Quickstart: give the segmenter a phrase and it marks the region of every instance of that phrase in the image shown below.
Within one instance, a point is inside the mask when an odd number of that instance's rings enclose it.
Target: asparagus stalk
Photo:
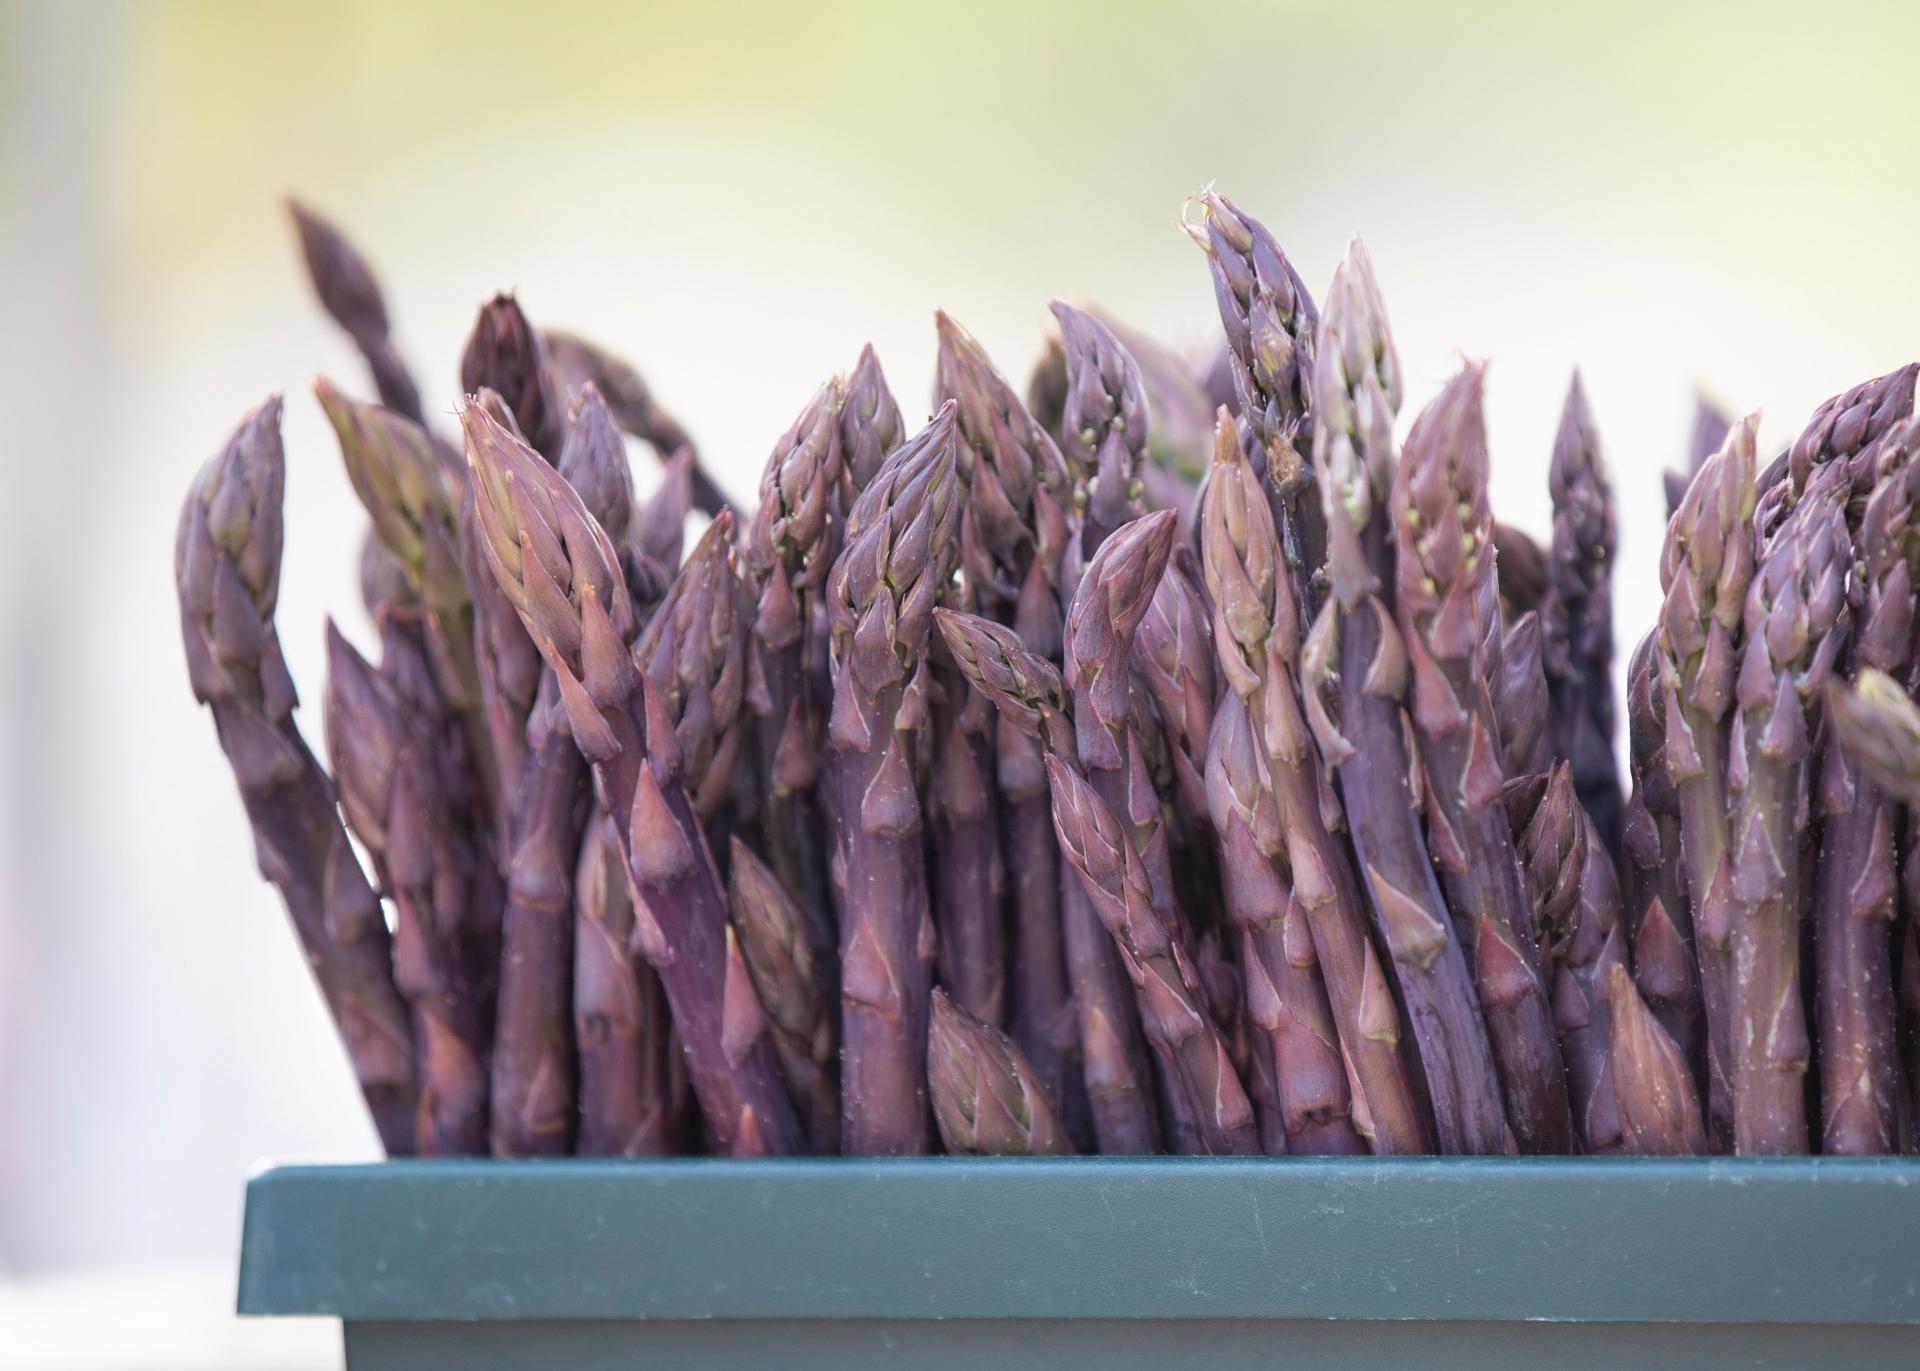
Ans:
[[[369,264],[336,226],[296,200],[289,199],[286,206],[295,224],[309,278],[323,309],[348,334],[368,365],[382,406],[419,425],[425,422],[418,387],[409,368],[392,344],[389,320],[383,294]]]
[[[1208,256],[1220,316],[1227,336],[1227,361],[1237,413],[1250,429],[1256,469],[1269,484],[1269,498],[1290,566],[1304,591],[1307,618],[1317,613],[1324,589],[1317,580],[1327,555],[1325,518],[1312,493],[1314,474],[1308,463],[1309,440],[1313,430],[1318,317],[1311,296],[1269,230],[1207,186],[1199,193],[1200,219],[1182,226]]]
[[[646,381],[632,365],[597,344],[572,333],[548,329],[541,336],[558,389],[565,394],[590,381],[598,387],[621,429],[649,444],[669,464],[685,452],[693,503],[710,519],[731,508],[730,502],[700,462],[694,441],[677,419],[658,402]]]
[[[683,559],[687,516],[695,508],[693,475],[695,470],[692,449],[682,448],[671,455],[663,464],[662,478],[650,496],[635,505],[630,522],[630,546],[650,562],[670,573],[677,569]]]
[[[1742,656],[1735,691],[1738,710],[1728,779],[1738,793],[1730,839],[1733,849],[1733,1077],[1736,1150],[1742,1154],[1803,1153],[1809,1148],[1803,1084],[1810,1053],[1800,973],[1800,836],[1808,826],[1807,773],[1820,689],[1846,639],[1849,622],[1844,583],[1852,558],[1844,511],[1848,472],[1835,464],[1807,486],[1804,498],[1776,529],[1766,531],[1744,607]]]
[[[1633,783],[1623,838],[1631,882],[1629,907],[1636,987],[1703,1084],[1706,1079],[1706,1054],[1700,973],[1695,954],[1695,934],[1685,881],[1679,801],[1667,765],[1656,630],[1642,638],[1630,665],[1628,702]]]
[[[277,888],[351,1062],[377,1132],[389,1156],[412,1153],[417,1099],[412,1031],[407,1008],[393,980],[387,929],[376,897],[355,857],[336,809],[334,788],[301,737],[291,715],[298,701],[280,650],[274,621],[281,561],[285,461],[280,434],[281,402],[277,395],[247,415],[215,456],[198,473],[182,509],[175,550],[175,570],[185,652],[195,698],[210,709],[247,815],[262,875]]]
[[[822,849],[823,831],[813,796],[824,748],[823,701],[816,696],[808,659],[810,625],[821,603],[835,548],[828,500],[842,480],[841,413],[843,393],[837,380],[818,390],[774,449],[761,480],[759,505],[747,530],[745,561],[755,605],[752,613],[746,703],[752,715],[759,761],[766,774],[759,818],[773,869],[798,901],[814,956],[825,966],[832,962],[835,942]]]
[[[1510,525],[1496,522],[1493,535],[1496,557],[1498,590],[1504,618],[1515,622],[1526,614],[1542,610],[1550,592],[1548,555],[1530,535]]]
[[[564,435],[565,421],[561,390],[542,341],[511,292],[497,294],[483,306],[464,347],[460,368],[460,383],[465,394],[475,395],[490,389],[501,398],[527,442],[550,461],[557,458]]]
[[[1545,664],[1552,693],[1554,753],[1572,761],[1583,807],[1598,827],[1610,853],[1620,853],[1623,803],[1615,754],[1615,708],[1612,683],[1613,643],[1610,581],[1615,548],[1612,494],[1597,434],[1580,377],[1576,371],[1565,402],[1549,468],[1549,483],[1554,509],[1550,563],[1551,591],[1543,606],[1543,639],[1548,649]]]
[[[1437,882],[1419,819],[1420,788],[1407,740],[1408,649],[1382,596],[1392,592],[1393,571],[1386,502],[1396,463],[1391,424],[1401,396],[1399,366],[1365,250],[1356,240],[1335,275],[1315,346],[1316,414],[1314,456],[1328,527],[1330,595],[1303,650],[1302,669],[1311,720],[1324,757],[1335,767],[1375,928],[1388,950],[1424,1071],[1442,1152],[1500,1153],[1509,1140],[1487,1031],[1462,951]]]
[[[827,961],[816,957],[802,910],[776,873],[735,835],[728,868],[732,933],[769,1021],[784,1077],[802,1115],[812,1150],[831,1155],[839,1150],[840,1111],[837,1051],[837,995]]]
[[[634,618],[613,547],[567,483],[474,403],[462,410],[473,489],[489,564],[554,672],[560,698],[576,743],[594,767],[599,790],[618,826],[635,898],[634,938],[661,976],[686,1052],[696,1095],[720,1150],[732,1156],[800,1151],[802,1136],[765,1033],[765,1021],[739,956],[728,954],[724,894],[686,790],[684,761],[660,693],[636,667],[626,645]]]
[[[1064,857],[1080,878],[1099,917],[1118,944],[1140,1007],[1143,1027],[1200,1149],[1207,1155],[1255,1155],[1260,1150],[1254,1117],[1225,1045],[1205,1009],[1204,992],[1175,929],[1157,909],[1146,870],[1121,825],[1089,783],[1061,755],[1050,753],[1046,759],[1056,830]]]
[[[1105,310],[1091,305],[1085,312],[1105,326],[1127,351],[1136,367],[1149,423],[1146,450],[1150,465],[1143,477],[1152,492],[1154,468],[1195,488],[1205,476],[1211,461],[1214,406],[1192,371],[1187,359],[1151,336],[1127,324]]]
[[[1158,1151],[1159,1135],[1138,1009],[1119,962],[1120,952],[1101,924],[1077,876],[1068,871],[1060,885],[1059,924],[1063,958],[1071,988],[1069,1011],[1075,1016],[1084,1064],[1084,1083],[1099,1151],[1108,1155],[1139,1155]],[[1077,764],[1077,744],[1063,683],[1052,663],[1024,647],[1016,633],[974,616],[936,609],[936,619],[960,669],[1001,714],[1003,742],[1012,729],[1035,741],[1032,755],[1046,785],[1044,757],[1057,756]],[[1038,1029],[1044,1029],[1051,999],[1036,991],[1031,1014]],[[1028,967],[1026,951],[1044,946],[1041,936],[1023,934],[1016,972]],[[1057,841],[1042,849],[1057,861]],[[1051,788],[1048,784],[1047,823],[1051,826]],[[1026,1000],[1016,979],[1016,1006]],[[1024,905],[1015,917],[1023,922],[1030,912]],[[1010,754],[1003,751],[1003,777]]]
[[[1078,762],[1110,815],[1121,825],[1146,877],[1154,917],[1184,962],[1194,962],[1200,949],[1192,926],[1176,902],[1169,838],[1146,760],[1142,732],[1136,718],[1131,662],[1135,632],[1149,606],[1171,552],[1175,518],[1169,510],[1123,525],[1093,558],[1069,609],[1066,625],[1066,682],[1073,701]],[[1176,1147],[1221,1150],[1215,1097],[1195,1095],[1182,1084],[1198,1078],[1191,1063],[1176,1063],[1169,1054],[1205,1050],[1186,1033],[1155,1032],[1156,1005],[1143,998],[1139,1007],[1149,1041],[1161,1054]],[[1206,1015],[1210,1002],[1203,995],[1195,1007]],[[1239,1000],[1235,993],[1225,998],[1229,1011]],[[1218,1025],[1209,1021],[1205,1028],[1218,1038]]]
[[[1730,1141],[1732,1132],[1732,871],[1729,850],[1728,726],[1739,659],[1742,610],[1753,568],[1754,444],[1757,416],[1747,416],[1730,429],[1725,446],[1697,473],[1668,529],[1660,563],[1664,601],[1659,618],[1656,660],[1661,681],[1666,770],[1672,781],[1681,818],[1681,846],[1708,1033],[1708,1121],[1717,1145]]]
[[[928,1065],[934,1115],[947,1151],[958,1154],[1017,1156],[1065,1155],[1074,1149],[1033,1069],[1014,1042],[991,1025],[969,1013],[940,988],[932,989]]]
[[[1784,483],[1796,496],[1805,490],[1816,469],[1839,461],[1847,467],[1851,486],[1862,492],[1872,480],[1882,449],[1902,431],[1914,410],[1916,378],[1920,378],[1920,363],[1911,363],[1885,375],[1865,381],[1822,403],[1789,449],[1777,457],[1760,477],[1756,487],[1763,494]]]
[[[1624,1149],[1638,1155],[1702,1155],[1708,1150],[1696,1086],[1683,1051],[1642,999],[1624,965],[1616,961],[1608,967],[1609,997],[1613,1012],[1610,1066],[1616,1086]]]
[[[1245,702],[1273,789],[1294,896],[1301,902],[1324,977],[1352,1084],[1354,1121],[1380,1155],[1423,1153],[1431,1148],[1430,1134],[1401,1050],[1401,1015],[1368,935],[1358,882],[1347,849],[1334,835],[1345,819],[1305,720],[1294,669],[1302,649],[1297,584],[1286,563],[1261,482],[1245,454],[1232,421],[1223,409],[1217,425],[1214,465],[1208,479],[1202,521],[1202,552],[1208,588],[1214,602],[1214,643],[1230,692]]]
[[[1505,771],[1509,776],[1530,775],[1546,770],[1550,764],[1550,693],[1544,670],[1541,631],[1537,612],[1528,610],[1504,631],[1497,672],[1491,683],[1494,717],[1497,722]]]
[[[1285,836],[1262,751],[1244,701],[1229,692],[1216,714],[1205,762],[1205,783],[1220,850],[1221,893],[1228,918],[1241,930],[1247,1018],[1265,1035],[1253,1048],[1271,1063],[1289,1151],[1310,1154],[1355,1154],[1367,1149],[1358,1126],[1326,988],[1322,980],[1305,909],[1293,893],[1285,869]]]
[[[572,1150],[575,1115],[575,1047],[570,996],[575,964],[573,880],[589,810],[591,773],[558,712],[557,684],[548,672],[528,725],[529,767],[514,808],[515,830],[508,871],[493,1060],[491,1142],[496,1156],[563,1155]],[[596,386],[587,381],[573,397],[569,430],[556,467],[616,545],[623,540],[633,502],[631,475],[620,435]]]
[[[1160,745],[1153,752],[1164,760],[1178,855],[1174,872],[1183,909],[1202,914],[1217,903],[1219,873],[1204,776],[1215,705],[1220,694],[1215,650],[1211,633],[1211,610],[1202,587],[1202,572],[1193,548],[1177,544],[1136,633],[1132,665],[1135,684],[1144,689],[1157,724]]]
[[[844,545],[828,579],[827,601],[831,618],[833,693],[829,730],[847,892],[841,925],[842,1029],[842,1145],[850,1155],[908,1155],[925,1151],[929,1124],[925,1064],[931,965],[936,946],[927,893],[916,758],[927,707],[925,660],[934,602],[951,575],[959,507],[956,408],[950,403],[885,463],[849,510]]]
[[[1035,568],[1042,519],[1037,502],[1068,503],[1070,484],[1087,473],[1070,471],[1054,441],[1032,416],[974,339],[948,315],[938,313],[935,399],[957,402],[960,474],[968,492],[960,528],[962,592],[954,605],[1001,623],[1012,623],[1028,581],[1054,574],[1054,567]],[[999,904],[1004,868],[998,857],[1000,831],[996,812],[1003,797],[984,783],[997,774],[993,720],[980,701],[969,697],[940,645],[937,651],[933,808],[937,831],[936,861],[943,983],[971,1012],[996,1024],[1002,1016],[1005,976]],[[1031,804],[1025,822],[1040,817]]]
[[[314,382],[314,392],[335,431],[349,479],[372,521],[374,535],[404,580],[404,603],[418,605],[423,611],[430,662],[439,693],[461,722],[481,784],[484,820],[501,822],[496,838],[505,841],[501,784],[483,709],[475,652],[474,599],[462,564],[459,537],[460,478],[423,427],[391,410],[352,401],[322,377]]]
[[[1891,932],[1898,905],[1897,839],[1899,816],[1893,800],[1861,770],[1836,719],[1832,733],[1843,735],[1843,746],[1823,745],[1816,796],[1822,815],[1815,912],[1817,1038],[1820,1051],[1820,1151],[1833,1154],[1872,1155],[1898,1151],[1909,1122],[1900,1083]],[[1920,525],[1914,504],[1920,473],[1913,419],[1884,447],[1855,532],[1854,633],[1848,648],[1847,675],[1877,671],[1889,678],[1910,676],[1914,664],[1915,574],[1920,567]]]
[[[1663,476],[1669,517],[1677,512],[1690,482],[1707,460],[1723,446],[1733,422],[1732,417],[1724,412],[1702,392],[1696,391],[1694,420],[1689,442],[1687,467],[1684,472],[1667,471]]]
[[[903,419],[870,343],[864,346],[855,366],[843,384],[843,398],[838,417],[842,458],[842,485],[847,494],[844,508],[851,508],[852,499],[870,483],[887,457],[897,450],[906,437]]]
[[[1488,459],[1482,411],[1484,368],[1475,364],[1459,373],[1415,421],[1393,480],[1390,507],[1394,536],[1398,620],[1410,668],[1412,717],[1424,780],[1428,841],[1453,911],[1456,934],[1466,942],[1512,1132],[1522,1153],[1570,1152],[1574,1134],[1567,1084],[1556,1045],[1531,903],[1524,888],[1501,798],[1505,776],[1488,682],[1499,675],[1487,645],[1498,640],[1498,624],[1484,621],[1482,607],[1494,603],[1493,521],[1487,491]],[[1330,298],[1328,321],[1344,297]]]
[[[746,691],[746,608],[734,562],[733,515],[725,510],[707,527],[633,647],[633,661],[648,675],[673,732],[687,779],[693,810],[701,820],[713,820],[729,797],[742,750],[742,709]]]
[[[1910,535],[1908,496],[1883,482],[1862,524],[1862,553],[1868,581],[1853,649],[1856,680],[1850,693],[1830,683],[1825,704],[1836,745],[1826,747],[1820,793],[1827,818],[1822,828],[1816,913],[1818,1039],[1820,1047],[1821,1151],[1867,1156],[1899,1150],[1909,1105],[1900,1088],[1892,930],[1899,894],[1895,854],[1898,817],[1894,797],[1920,796],[1920,788],[1888,786],[1888,772],[1915,756],[1905,722],[1920,723],[1906,693],[1887,672],[1911,665],[1914,600],[1911,566],[1898,542]]]
[[[618,823],[603,809],[595,808],[583,838],[573,885],[574,953],[572,1008],[579,1066],[579,1155],[597,1157],[657,1157],[680,1152],[685,1134],[689,1088],[685,1057],[673,1031],[667,998],[658,976],[633,946],[634,911]]]
[[[1621,925],[1621,896],[1615,872],[1594,825],[1579,803],[1570,763],[1559,763],[1548,775],[1520,778],[1506,786],[1506,810],[1539,923],[1539,932],[1579,1144],[1590,1153],[1616,1152],[1622,1145],[1620,1107],[1611,1062],[1615,1032],[1611,1016],[1609,967],[1626,962],[1625,935]]]
[[[1085,482],[1086,494],[1082,536],[1082,552],[1089,558],[1118,527],[1144,512],[1142,477],[1148,450],[1148,410],[1138,365],[1111,330],[1095,317],[1056,300],[1050,307],[1060,327],[1068,376],[1060,426],[1064,454]]]
[[[343,808],[367,847],[395,907],[394,982],[412,1012],[420,1094],[415,1126],[416,1151],[429,1156],[484,1155],[488,1138],[488,1006],[478,980],[469,905],[478,860],[459,840],[431,714],[405,700],[392,668],[378,674],[328,622],[328,667],[324,706],[330,755],[341,782]]]

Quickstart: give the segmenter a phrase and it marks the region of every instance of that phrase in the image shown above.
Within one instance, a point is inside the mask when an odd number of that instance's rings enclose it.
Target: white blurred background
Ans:
[[[630,354],[738,495],[811,388],[873,340],[911,419],[924,414],[935,306],[947,307],[1023,381],[1052,295],[1089,298],[1184,347],[1218,336],[1204,259],[1175,227],[1183,197],[1208,179],[1271,227],[1317,292],[1351,232],[1369,240],[1410,378],[1409,417],[1464,354],[1492,358],[1489,411],[1501,516],[1544,534],[1546,458],[1570,369],[1583,368],[1622,506],[1616,623],[1624,656],[1650,615],[1663,508],[1658,471],[1681,458],[1696,383],[1735,409],[1764,407],[1766,446],[1787,440],[1821,398],[1919,354],[1917,10],[1868,4],[1546,6],[1256,3],[880,5],[177,4],[0,3],[0,413],[5,419],[0,686],[0,1366],[47,1366],[324,1365],[338,1357],[328,1329],[239,1328],[228,1318],[242,1181],[256,1158],[297,1153],[371,1156],[373,1138],[272,892],[258,881],[231,780],[182,672],[169,570],[174,513],[191,474],[242,412],[274,388],[288,391],[289,544],[280,622],[305,697],[317,700],[323,612],[366,639],[352,572],[361,520],[306,385],[320,370],[364,390],[358,362],[312,304],[279,203],[292,190],[338,219],[372,255],[432,409],[451,410],[458,346],[479,302],[512,286],[536,322],[574,326]]]

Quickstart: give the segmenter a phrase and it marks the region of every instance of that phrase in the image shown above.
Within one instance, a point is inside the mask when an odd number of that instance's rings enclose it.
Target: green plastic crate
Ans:
[[[1900,1160],[967,1160],[734,1162],[690,1159],[658,1162],[418,1162],[268,1169],[249,1184],[238,1303],[242,1314],[338,1316],[352,1371],[629,1371],[633,1368],[1033,1368],[1396,1367],[1861,1367],[1920,1367],[1920,1165]]]

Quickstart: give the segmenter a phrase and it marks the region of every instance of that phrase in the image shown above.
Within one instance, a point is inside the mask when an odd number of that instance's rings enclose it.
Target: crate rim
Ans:
[[[1677,1323],[1920,1324],[1920,1164],[1911,1159],[1190,1158],[681,1160],[463,1160],[267,1165],[248,1182],[237,1306],[246,1315],[329,1315],[352,1321],[1061,1318],[1530,1320]]]

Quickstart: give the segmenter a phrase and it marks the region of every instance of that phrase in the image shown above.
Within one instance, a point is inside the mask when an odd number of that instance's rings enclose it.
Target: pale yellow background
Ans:
[[[1273,228],[1317,292],[1352,231],[1368,238],[1418,405],[1464,352],[1493,359],[1488,400],[1502,515],[1543,531],[1545,457],[1570,367],[1584,367],[1623,507],[1618,621],[1625,650],[1650,612],[1663,511],[1657,473],[1682,447],[1696,380],[1739,407],[1765,406],[1768,445],[1786,439],[1821,397],[1917,354],[1916,11],[1900,5],[1056,4],[935,5],[0,5],[0,559],[0,776],[0,1322],[67,1330],[34,1365],[203,1365],[221,1356],[242,1176],[262,1154],[368,1151],[372,1140],[271,892],[258,883],[231,783],[182,673],[168,572],[174,512],[191,473],[242,410],[276,387],[289,391],[290,539],[281,619],[300,684],[314,700],[324,611],[363,634],[350,566],[360,520],[305,385],[319,369],[362,386],[357,362],[311,304],[276,200],[293,188],[346,223],[374,255],[432,410],[451,409],[457,344],[486,292],[514,285],[536,320],[579,326],[632,353],[738,493],[812,386],[873,339],[910,414],[924,414],[934,307],[946,306],[1023,378],[1051,295],[1088,296],[1184,345],[1218,331],[1202,255],[1175,228],[1182,197],[1209,178]],[[152,1290],[160,1331],[91,1316],[109,1279]],[[328,1357],[327,1342],[266,1339],[246,1359]]]

